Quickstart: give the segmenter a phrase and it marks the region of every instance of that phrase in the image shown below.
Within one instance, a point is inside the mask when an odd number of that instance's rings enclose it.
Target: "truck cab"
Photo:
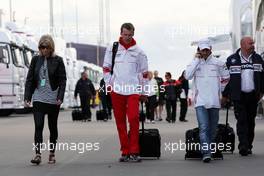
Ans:
[[[24,92],[24,80],[25,82],[24,73],[24,69],[23,56],[21,51],[22,47],[17,41],[10,31],[4,29],[0,29],[0,54],[1,52],[0,59],[0,115],[5,116],[10,115],[14,109],[23,108],[24,106],[23,96]]]

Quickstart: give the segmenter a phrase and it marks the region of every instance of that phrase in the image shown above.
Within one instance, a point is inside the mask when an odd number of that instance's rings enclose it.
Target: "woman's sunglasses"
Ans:
[[[43,45],[39,46],[40,51],[42,49],[49,49],[49,46],[46,46]]]

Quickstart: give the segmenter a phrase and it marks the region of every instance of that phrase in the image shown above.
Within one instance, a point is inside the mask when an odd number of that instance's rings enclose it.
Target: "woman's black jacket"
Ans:
[[[59,56],[53,56],[48,58],[47,59],[47,63],[49,79],[50,84],[52,91],[56,90],[58,87],[58,91],[57,100],[63,101],[65,91],[66,83],[67,78],[66,77],[65,64],[64,66],[63,59]],[[39,71],[41,67],[44,63],[44,57],[42,56],[37,55],[32,58],[30,66],[28,72],[25,85],[25,89],[24,100],[27,101],[31,101],[32,95],[37,87],[39,82]]]

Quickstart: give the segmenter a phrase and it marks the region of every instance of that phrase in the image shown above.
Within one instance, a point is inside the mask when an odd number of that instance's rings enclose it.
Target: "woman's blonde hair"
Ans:
[[[47,35],[42,35],[39,41],[38,47],[40,48],[42,46],[48,46],[50,50],[51,51],[50,56],[54,56],[55,54],[55,44],[53,38],[52,39],[51,35],[45,34]],[[39,51],[40,55],[42,55],[41,51]]]

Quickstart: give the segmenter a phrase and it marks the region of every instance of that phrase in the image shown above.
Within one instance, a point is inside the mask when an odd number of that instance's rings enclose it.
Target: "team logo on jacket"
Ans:
[[[247,63],[243,63],[241,66],[242,71],[243,70],[247,70],[248,69],[253,70],[254,69],[253,64]]]
[[[236,59],[231,59],[231,63],[235,63],[236,61]]]
[[[253,64],[254,70],[254,71],[259,72],[261,72],[263,69],[261,64]]]
[[[240,74],[241,72],[241,66],[230,66],[230,74]]]

